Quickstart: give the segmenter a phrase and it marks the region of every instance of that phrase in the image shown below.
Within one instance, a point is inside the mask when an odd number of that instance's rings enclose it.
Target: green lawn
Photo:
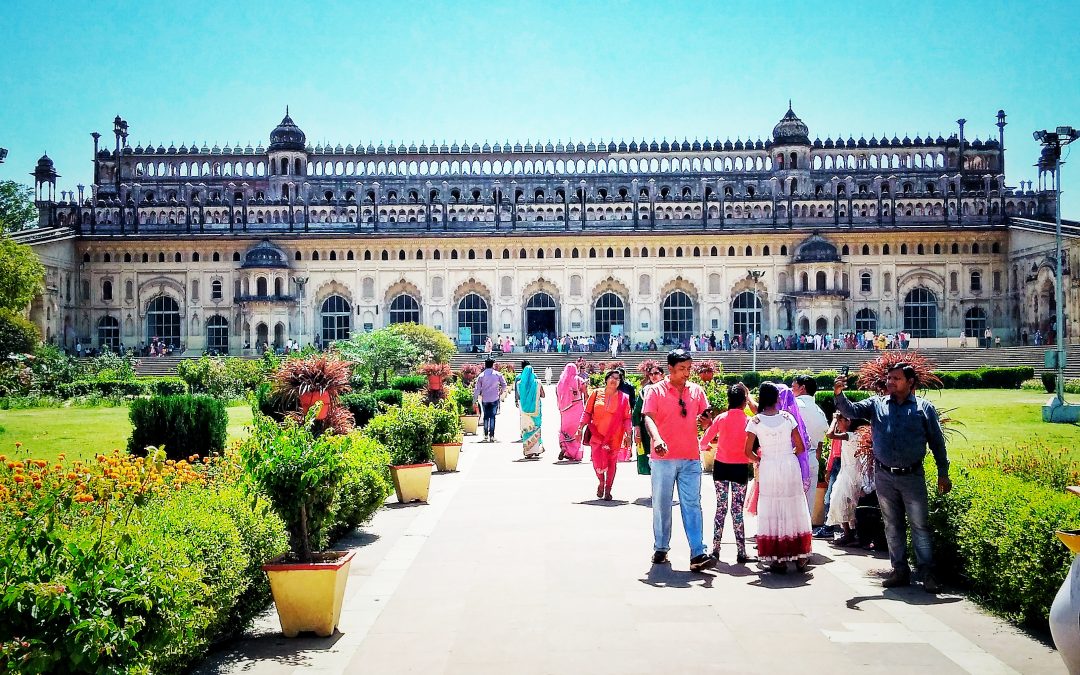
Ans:
[[[960,432],[947,438],[951,458],[961,461],[965,454],[985,448],[1004,448],[1037,441],[1054,448],[1067,447],[1072,449],[1074,457],[1080,461],[1080,426],[1042,423],[1041,407],[1050,396],[1046,393],[1020,390],[961,390],[952,389],[931,393],[928,397],[940,411],[951,409],[947,415],[963,423],[956,427]]]
[[[125,448],[131,431],[128,408],[123,407],[74,408],[44,408],[0,411],[0,454],[13,455],[15,442],[22,442],[24,450],[29,450],[32,457],[51,460],[63,451],[70,458],[91,458],[98,453],[107,453],[116,448]],[[240,405],[228,408],[229,417],[228,436],[230,440],[240,437],[252,418],[249,405]]]

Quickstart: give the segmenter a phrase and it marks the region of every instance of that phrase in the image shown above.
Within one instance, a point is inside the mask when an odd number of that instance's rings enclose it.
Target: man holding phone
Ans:
[[[717,560],[706,553],[703,537],[703,520],[700,500],[702,471],[698,446],[698,420],[709,406],[704,390],[698,385],[689,381],[692,362],[691,354],[682,349],[673,349],[667,356],[669,374],[666,378],[644,389],[642,410],[649,435],[652,440],[651,475],[654,545],[653,564],[667,564],[671,530],[672,493],[677,485],[683,526],[691,551],[690,570],[695,572],[716,566]]]

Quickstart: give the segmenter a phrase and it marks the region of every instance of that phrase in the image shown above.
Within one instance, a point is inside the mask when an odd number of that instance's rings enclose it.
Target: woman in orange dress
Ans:
[[[605,386],[603,390],[594,391],[590,396],[582,416],[578,434],[588,427],[590,437],[587,442],[591,449],[591,458],[598,480],[597,497],[610,501],[612,497],[611,491],[617,467],[617,455],[623,445],[623,439],[629,424],[631,412],[628,395],[618,390],[623,378],[618,370],[610,370],[605,373]]]

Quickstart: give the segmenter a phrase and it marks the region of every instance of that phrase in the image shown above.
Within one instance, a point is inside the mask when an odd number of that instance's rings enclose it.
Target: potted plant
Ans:
[[[453,374],[448,364],[441,363],[426,363],[419,366],[417,369],[418,374],[426,376],[429,390],[441,390],[443,386],[443,380],[450,377]]]
[[[407,401],[402,406],[394,407],[374,417],[365,429],[366,434],[385,445],[391,454],[390,472],[397,497],[400,503],[427,502],[433,465],[432,444],[434,422],[430,407]]]
[[[645,376],[654,369],[662,365],[656,359],[642,359],[637,366],[637,370],[641,375]]]
[[[290,552],[263,565],[268,575],[283,635],[295,638],[300,632],[313,631],[324,638],[330,636],[338,624],[353,551],[320,551],[332,522],[335,498],[346,469],[337,436],[330,434],[315,435],[311,428],[315,418],[313,412],[300,421],[287,417],[280,426],[268,417],[256,414],[250,436],[240,447],[240,454],[247,476],[267,495],[275,512],[284,520],[289,536]]]
[[[467,387],[471,386],[482,369],[478,364],[472,363],[468,363],[463,365],[459,371],[459,377],[462,385]]]
[[[349,363],[325,354],[320,354],[305,358],[287,359],[274,374],[275,391],[282,397],[286,405],[298,405],[302,416],[306,415],[315,403],[322,403],[316,414],[315,420],[324,420],[334,411],[339,396],[350,390],[351,367]]]
[[[457,407],[462,428],[464,434],[473,435],[477,433],[479,421],[479,415],[474,410],[472,389],[464,386],[456,387],[454,391],[453,400]]]
[[[701,361],[697,361],[693,363],[693,372],[699,376],[704,382],[708,382],[712,380],[716,372],[716,365],[714,361],[706,360]]]
[[[462,444],[461,438],[462,428],[460,419],[453,409],[442,406],[432,406],[432,413],[432,451],[437,469],[441,472],[451,472],[456,471]]]

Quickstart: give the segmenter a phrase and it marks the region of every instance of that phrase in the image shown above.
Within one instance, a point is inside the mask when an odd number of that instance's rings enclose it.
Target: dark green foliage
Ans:
[[[165,376],[154,378],[145,378],[141,380],[147,384],[152,394],[159,396],[179,395],[187,393],[188,386],[184,380],[178,377],[172,376]]]
[[[187,383],[192,394],[207,394],[224,399],[235,399],[244,397],[247,392],[255,390],[258,385],[266,380],[266,361],[233,357],[227,358],[204,356],[198,359],[182,359],[178,365],[177,370],[179,377]]]
[[[756,389],[760,384],[762,380],[760,373],[753,371],[748,371],[741,376],[740,380],[750,389]]]
[[[1024,381],[1034,377],[1034,369],[1030,367],[986,367],[975,370],[965,371],[934,371],[935,375],[941,380],[943,388],[955,388],[966,389],[989,388],[1019,389]]]
[[[934,538],[936,567],[944,573],[951,572],[986,606],[1021,624],[1045,630],[1050,606],[1071,565],[1073,555],[1052,533],[1080,527],[1080,500],[1066,493],[993,470],[962,468],[953,472],[953,490],[946,495],[937,494],[935,472],[927,471],[930,482],[930,520],[936,534]]]
[[[224,449],[228,419],[227,411],[223,402],[210,396],[200,395],[156,396],[148,399],[137,399],[131,403],[130,416],[133,429],[128,445],[129,453],[142,454],[147,446],[163,447],[170,459],[183,459],[193,455],[207,457],[214,453],[219,453]]]
[[[1044,372],[1041,376],[1042,382],[1047,393],[1056,393],[1056,372]]]
[[[827,419],[831,419],[835,411],[834,396],[831,385],[827,391],[818,391],[815,395],[815,401],[825,414]],[[853,402],[863,400],[872,396],[871,392],[856,390],[846,390],[844,393],[849,400]]]
[[[415,392],[425,390],[427,383],[427,378],[421,375],[406,375],[393,378],[390,384],[390,388],[404,392]]]
[[[0,309],[0,359],[10,354],[17,354],[32,353],[41,338],[38,328],[19,313]]]
[[[56,390],[61,398],[69,398],[92,395],[99,395],[105,397],[131,397],[147,395],[151,390],[151,383],[147,380],[116,380],[81,379],[68,383],[59,385]]]
[[[722,375],[721,379],[724,384],[730,386],[739,383],[741,380],[741,376],[737,374],[731,373],[726,373]]]
[[[333,521],[329,534],[331,543],[369,520],[393,490],[389,472],[390,456],[385,447],[376,441],[358,433],[348,435],[342,443],[342,450],[345,469],[334,504]]]
[[[372,393],[377,403],[384,403],[391,406],[401,406],[403,401],[403,393],[401,390],[393,389],[381,389],[373,391]]]
[[[453,408],[448,406],[436,405],[429,408],[432,419],[432,443],[452,443],[458,441],[462,430],[459,414]]]
[[[391,465],[408,465],[431,462],[433,458],[431,445],[433,436],[433,421],[426,406],[412,405],[392,407],[372,419],[364,430],[365,434],[383,444],[390,452]]]
[[[374,395],[370,393],[348,393],[339,397],[339,403],[347,408],[353,415],[356,427],[360,428],[366,425],[378,412],[378,402]]]

